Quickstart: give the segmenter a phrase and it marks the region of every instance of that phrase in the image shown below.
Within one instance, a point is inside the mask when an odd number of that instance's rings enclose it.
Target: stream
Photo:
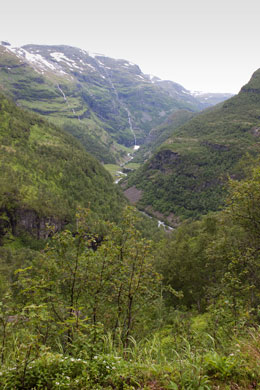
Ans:
[[[147,217],[151,219],[156,219],[158,223],[158,227],[162,227],[161,226],[167,231],[171,231],[175,229],[170,226],[164,223],[163,221],[159,220],[155,217],[150,215],[143,211],[138,210],[140,211],[138,212],[140,212]]]
[[[172,227],[166,224],[162,221],[153,216],[150,215],[143,211],[138,210],[142,213],[142,214],[151,219],[156,219],[158,224],[158,227],[163,227],[165,231],[172,231],[173,229]],[[128,153],[128,160],[120,166],[122,167],[122,168],[134,158],[132,154],[130,153]],[[135,144],[133,148],[133,153],[140,148],[140,146]],[[122,176],[127,176],[127,174],[121,171],[117,171],[116,173],[121,175]],[[118,184],[122,178],[123,177],[119,177],[119,178],[115,180],[115,184]]]
[[[140,145],[137,145],[136,140],[136,136],[133,127],[131,118],[131,114],[129,110],[125,105],[121,103],[121,104],[127,113],[128,117],[129,126],[134,138],[133,155],[135,151],[137,151],[140,147]],[[119,166],[123,167],[122,168],[134,158],[132,154],[130,153],[128,153],[127,157],[128,157],[127,161]],[[115,172],[119,175],[123,176],[127,176],[127,174],[121,171],[119,171]],[[119,177],[119,178],[115,180],[115,182],[117,185],[122,178],[123,177]],[[111,82],[112,84],[112,81]]]
[[[122,176],[126,176],[128,175],[122,171],[117,171],[116,174],[121,176],[120,178],[119,176],[119,178],[115,180],[115,184],[117,184],[122,180]],[[122,168],[134,158],[132,154],[130,153],[127,154],[128,159],[122,164],[120,165],[121,167]],[[133,152],[139,149],[140,146],[139,145],[135,145],[133,149]]]

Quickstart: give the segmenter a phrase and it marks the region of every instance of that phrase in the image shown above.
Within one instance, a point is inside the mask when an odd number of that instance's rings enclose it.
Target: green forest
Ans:
[[[0,378],[1,388],[6,389],[232,389],[256,389],[260,381],[259,363],[260,351],[259,320],[260,290],[259,247],[260,225],[260,168],[247,168],[248,178],[242,181],[230,180],[228,197],[223,211],[210,214],[198,221],[185,223],[169,235],[158,234],[154,240],[149,240],[145,225],[138,225],[138,212],[129,206],[125,207],[119,222],[104,222],[102,239],[95,233],[92,213],[89,209],[79,208],[75,215],[76,222],[74,229],[53,233],[43,249],[35,250],[28,246],[18,247],[5,244],[0,248],[1,262],[1,279],[0,283],[1,303],[0,309],[1,329],[0,357],[2,364]]]
[[[135,186],[142,191],[142,197],[138,203],[138,207],[145,209],[150,206],[162,213],[166,217],[171,213],[182,219],[197,218],[212,211],[218,211],[223,207],[227,193],[226,186],[229,175],[240,180],[243,176],[241,169],[241,159],[255,157],[259,154],[260,102],[260,71],[256,70],[251,79],[241,90],[239,94],[217,105],[191,117],[191,113],[181,112],[172,116],[168,123],[154,130],[151,135],[155,137],[152,142],[153,153],[149,155],[144,164],[126,179],[128,187]],[[141,156],[137,156],[138,160],[141,161]]]

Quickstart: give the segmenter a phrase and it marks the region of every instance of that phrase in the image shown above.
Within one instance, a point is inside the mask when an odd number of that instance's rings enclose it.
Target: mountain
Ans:
[[[214,93],[195,91],[189,91],[179,84],[169,80],[162,80],[155,76],[149,76],[152,82],[160,87],[169,93],[169,95],[173,97],[178,99],[182,98],[191,104],[197,104],[202,110],[208,107],[215,105],[232,97],[235,94],[225,93]]]
[[[204,105],[204,107],[209,107],[215,105],[224,101],[234,96],[234,94],[226,93],[209,93],[194,91],[196,92],[191,92],[194,97]]]
[[[120,212],[121,207],[125,201],[120,191],[113,183],[111,177],[98,161],[84,150],[77,140],[53,124],[33,113],[29,113],[18,107],[4,96],[0,94],[0,241],[11,232],[15,236],[21,236],[22,232],[28,232],[36,238],[45,238],[48,234],[46,224],[53,225],[56,231],[74,220],[77,207],[90,208],[98,218],[114,220]]]
[[[143,74],[138,66],[126,60],[109,58],[100,54],[93,54],[81,49],[68,46],[56,46],[26,45],[20,48],[15,48],[3,41],[0,47],[0,88],[14,99],[18,105],[41,114],[57,124],[63,126],[65,130],[78,138],[86,149],[106,164],[120,161],[127,153],[125,147],[133,146],[135,143],[142,144],[151,130],[164,122],[175,111],[184,109],[194,112],[201,110],[207,106],[179,84]]]
[[[143,166],[129,176],[128,180],[123,184],[127,188],[126,195],[136,193],[135,201],[139,207],[153,214],[158,212],[174,225],[182,218],[196,217],[218,209],[222,205],[225,194],[225,184],[228,174],[238,178],[242,175],[240,163],[242,158],[247,154],[257,156],[259,152],[260,120],[260,68],[253,75],[249,83],[242,88],[239,94],[226,101],[195,116],[177,129],[171,124],[163,130],[172,135],[158,147],[153,155],[147,160]]]

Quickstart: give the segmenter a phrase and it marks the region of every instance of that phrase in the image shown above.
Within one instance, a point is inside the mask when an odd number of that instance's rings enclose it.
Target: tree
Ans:
[[[45,344],[52,344],[54,339],[59,339],[64,351],[73,349],[76,336],[89,337],[92,344],[97,342],[97,334],[101,325],[105,332],[112,332],[115,340],[119,333],[125,346],[128,345],[129,336],[140,323],[145,307],[153,302],[160,288],[160,277],[154,270],[151,243],[147,240],[141,237],[141,233],[135,228],[136,218],[136,212],[130,208],[126,208],[120,226],[110,223],[105,224],[106,234],[101,238],[94,234],[90,210],[80,210],[77,214],[77,230],[73,233],[67,230],[54,234],[44,251],[27,270],[21,272],[19,281],[25,308],[35,304],[47,311],[44,321],[40,316],[37,327]]]

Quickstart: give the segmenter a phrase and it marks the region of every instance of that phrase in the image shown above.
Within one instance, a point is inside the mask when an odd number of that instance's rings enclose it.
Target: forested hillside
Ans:
[[[110,176],[97,160],[88,154],[84,150],[76,140],[54,125],[47,122],[34,114],[28,113],[17,107],[1,94],[0,99],[0,162],[1,166],[0,173],[0,226],[1,240],[8,231],[18,236],[20,229],[28,231],[38,238],[47,237],[45,223],[54,224],[57,230],[73,221],[77,207],[90,207],[94,214],[104,219],[115,219],[124,201],[119,189],[115,187]]]
[[[135,186],[142,191],[142,196],[138,203],[138,207],[161,212],[172,223],[180,218],[197,217],[210,211],[215,211],[222,207],[226,192],[225,187],[228,175],[239,178],[241,177],[240,160],[247,154],[255,156],[259,153],[260,103],[260,73],[258,69],[254,74],[248,84],[243,87],[238,95],[224,102],[199,114],[182,126],[176,129],[169,124],[166,134],[172,132],[171,136],[159,146],[157,150],[148,161],[127,180],[127,187]]]
[[[259,264],[259,213],[260,176],[258,167],[248,172],[248,179],[240,182],[231,181],[229,185],[229,196],[224,212],[209,215],[200,221],[187,223],[154,245],[151,241],[146,240],[136,228],[136,210],[126,209],[119,224],[108,224],[103,242],[93,250],[91,244],[96,238],[89,229],[89,221],[93,220],[88,211],[81,210],[77,215],[77,227],[73,233],[68,230],[55,234],[41,252],[22,249],[18,251],[7,246],[0,247],[1,273],[0,291],[1,295],[0,350],[2,364],[0,378],[1,387],[12,390],[53,389],[68,388],[77,390],[88,389],[187,389],[202,390],[235,388],[240,390],[257,389],[260,383],[259,368],[260,345],[259,330],[260,277]]]

